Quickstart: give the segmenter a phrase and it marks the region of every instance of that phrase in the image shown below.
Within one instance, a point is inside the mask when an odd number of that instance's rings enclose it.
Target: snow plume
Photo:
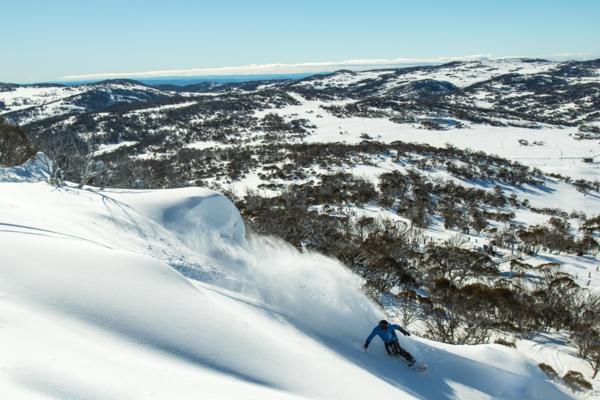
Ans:
[[[217,269],[224,272],[225,279],[215,282],[220,286],[240,293],[261,303],[299,328],[315,334],[342,342],[361,343],[376,321],[382,318],[382,311],[362,292],[362,280],[350,271],[338,261],[314,252],[301,252],[279,239],[268,237],[253,237],[247,242],[235,242],[216,235],[209,239],[204,235],[179,233],[180,237],[185,237],[186,244],[202,254],[207,254],[218,264]]]
[[[300,252],[291,246],[278,239],[263,237],[252,238],[245,246],[226,245],[225,249],[236,259],[226,263],[236,269],[236,274],[240,279],[240,291],[263,302],[299,326],[339,341],[349,341],[360,343],[366,333],[381,316],[380,312],[361,290],[362,280],[337,261],[314,252]]]

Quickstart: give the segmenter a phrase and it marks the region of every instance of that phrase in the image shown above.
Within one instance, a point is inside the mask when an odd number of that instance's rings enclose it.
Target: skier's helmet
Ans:
[[[386,320],[381,320],[378,324],[381,329],[387,329],[389,325],[388,321]]]

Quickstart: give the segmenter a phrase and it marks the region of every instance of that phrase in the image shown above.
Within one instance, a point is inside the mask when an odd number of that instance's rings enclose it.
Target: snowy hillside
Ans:
[[[0,169],[0,254],[1,359],[0,392],[10,399],[54,399],[77,398],[106,399],[140,398],[287,399],[571,399],[569,391],[548,380],[526,353],[498,345],[450,346],[415,337],[401,339],[402,344],[430,366],[426,373],[418,374],[386,355],[378,342],[364,353],[361,342],[383,313],[361,292],[361,280],[334,260],[312,253],[300,253],[281,242],[263,238],[245,242],[243,223],[236,208],[220,194],[199,188],[148,191],[57,188],[39,180],[40,166],[31,165],[17,169]]]
[[[109,108],[115,105],[135,104],[140,108],[148,108],[192,100],[201,107],[209,95],[217,97],[216,102],[226,97],[232,103],[241,95],[248,100],[260,97],[259,93],[268,95],[299,94],[310,100],[320,99],[325,106],[336,105],[326,103],[337,100],[349,100],[353,107],[345,110],[344,114],[381,114],[406,122],[418,121],[422,117],[451,118],[479,123],[510,124],[512,119],[566,125],[593,124],[598,121],[598,86],[600,82],[600,65],[598,60],[560,63],[545,60],[512,58],[514,59],[483,59],[475,61],[459,61],[440,65],[366,71],[353,71],[343,70],[328,74],[312,76],[301,80],[261,81],[223,84],[207,82],[180,87],[171,85],[154,87],[130,80],[112,80],[75,86],[0,84],[0,112],[11,122],[23,125],[48,120],[42,125],[54,124],[59,116],[67,117],[86,113],[113,112],[118,113],[119,108]],[[246,102],[245,107],[257,107]]]
[[[0,113],[9,122],[24,125],[36,144],[49,154],[56,152],[57,142],[92,142],[98,158],[111,163],[116,171],[108,185],[131,186],[129,169],[139,169],[150,180],[169,186],[164,170],[180,170],[178,186],[214,177],[222,184],[227,182],[214,169],[232,169],[239,159],[233,149],[242,145],[250,151],[265,152],[269,146],[305,143],[358,143],[365,140],[389,143],[396,141],[426,143],[440,148],[449,143],[459,148],[485,151],[552,173],[569,173],[573,178],[594,180],[597,176],[600,130],[600,64],[598,60],[562,63],[533,59],[482,59],[441,65],[367,71],[343,71],[296,80],[223,84],[209,83],[179,87],[152,87],[133,81],[115,80],[71,87],[3,85],[0,94]],[[583,158],[594,156],[597,162],[584,164]],[[200,167],[192,164],[194,159],[202,159]]]
[[[376,70],[363,72],[341,71],[323,79],[306,79],[300,85],[308,85],[314,80],[316,86],[324,87],[333,86],[345,87],[365,85],[377,78],[385,78],[389,79],[385,87],[389,90],[407,82],[428,79],[448,82],[458,87],[466,87],[478,82],[485,81],[498,76],[511,73],[527,74],[548,72],[556,67],[556,63],[543,60],[511,59],[483,59],[483,60],[463,62],[454,62],[440,66],[407,68],[398,70]]]
[[[76,86],[48,85],[8,85],[4,88],[0,83],[0,114],[10,121],[26,124],[53,117],[78,115],[87,112],[98,111],[116,104],[154,101],[168,97],[168,93],[141,84],[137,82],[124,80],[114,80]]]

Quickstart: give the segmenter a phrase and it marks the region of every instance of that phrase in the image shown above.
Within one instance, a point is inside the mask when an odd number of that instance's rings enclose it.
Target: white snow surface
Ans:
[[[112,153],[113,152],[120,148],[125,147],[130,147],[135,145],[139,143],[140,142],[134,141],[120,141],[122,142],[111,144],[104,144],[100,145],[98,149],[95,153],[97,155]]]
[[[405,367],[403,363],[387,356],[377,338],[366,353],[361,344],[382,313],[361,291],[361,281],[336,261],[314,253],[300,253],[278,241],[266,238],[246,242],[242,220],[235,206],[219,193],[199,188],[147,191],[56,188],[32,177],[45,174],[35,162],[23,168],[38,171],[27,174],[10,169],[0,169],[0,371],[0,393],[7,399],[380,399],[567,399],[573,396],[546,378],[534,363],[518,351],[497,345],[451,346],[415,337],[401,339],[402,345],[430,367],[421,375]]]
[[[56,86],[18,86],[12,90],[0,91],[0,100],[6,105],[6,111],[15,111],[34,106],[46,104],[70,97],[82,93],[85,89],[78,87]]]
[[[365,84],[370,80],[386,75],[393,77],[386,86],[386,90],[390,90],[407,83],[425,79],[430,79],[449,82],[459,87],[466,87],[475,83],[491,79],[498,76],[510,73],[529,74],[546,72],[557,67],[559,63],[548,61],[528,61],[518,58],[506,58],[504,59],[484,59],[443,66],[439,66],[434,69],[425,69],[407,72],[403,72],[394,77],[395,70],[389,70],[352,71],[342,70],[316,80],[307,80],[299,82],[299,86],[313,86],[317,88],[330,87],[346,87]]]
[[[78,96],[95,91],[108,93],[114,102],[136,101],[135,94],[114,94],[120,90],[133,91],[141,93],[165,94],[158,89],[131,82],[112,82],[108,81],[101,83],[86,84],[75,86],[44,85],[16,86],[10,90],[0,91],[0,100],[4,105],[4,109],[0,111],[0,115],[16,111],[29,110],[29,115],[20,118],[18,122],[22,125],[50,117],[84,111],[85,107],[73,102]]]
[[[423,143],[438,147],[449,145],[500,156],[531,167],[535,167],[547,173],[556,173],[578,179],[594,180],[600,178],[600,162],[583,163],[583,157],[592,157],[600,153],[600,142],[593,140],[575,140],[576,128],[543,125],[537,124],[536,128],[524,127],[498,127],[461,121],[466,128],[456,128],[440,131],[422,129],[418,124],[394,123],[387,118],[337,117],[324,110],[321,106],[344,105],[349,101],[336,101],[328,102],[307,100],[297,94],[295,98],[302,104],[289,106],[279,109],[275,108],[263,110],[255,113],[255,117],[261,118],[270,113],[276,113],[287,119],[306,119],[315,127],[303,141],[311,143],[328,143],[337,142],[355,144],[364,140],[362,134],[366,133],[374,140],[386,143],[397,141]],[[519,143],[521,139],[526,140],[530,145],[525,146]]]
[[[40,152],[38,152],[34,157],[22,165],[10,168],[0,168],[0,182],[35,182],[44,181],[49,179],[52,163],[46,155]]]

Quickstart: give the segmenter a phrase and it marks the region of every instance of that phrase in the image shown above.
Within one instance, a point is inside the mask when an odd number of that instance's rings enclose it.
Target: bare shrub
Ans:
[[[18,126],[6,124],[0,116],[0,166],[13,166],[22,164],[31,158],[35,153],[35,147],[33,146],[22,128]]]
[[[572,390],[576,392],[587,391],[593,388],[591,383],[586,380],[580,372],[576,371],[570,370],[562,378],[564,383]]]
[[[594,380],[600,370],[600,332],[596,329],[588,324],[576,327],[572,335],[574,341],[578,351],[579,356],[581,357],[589,363],[593,371],[592,378]]]
[[[493,342],[496,344],[502,345],[511,348],[516,348],[516,342],[514,341],[510,341],[500,338],[498,339],[497,339]]]
[[[553,380],[557,380],[559,376],[558,377],[558,373],[554,370],[554,368],[549,365],[544,363],[539,363],[538,366],[548,377],[549,379]]]

